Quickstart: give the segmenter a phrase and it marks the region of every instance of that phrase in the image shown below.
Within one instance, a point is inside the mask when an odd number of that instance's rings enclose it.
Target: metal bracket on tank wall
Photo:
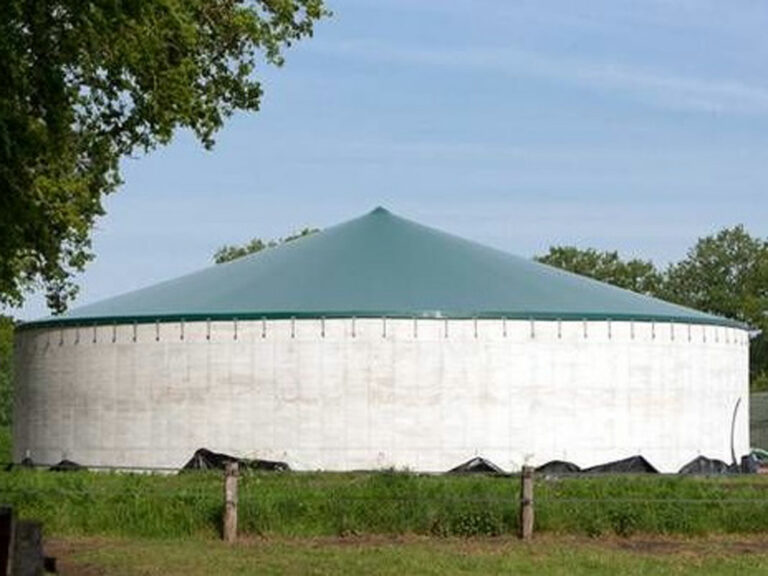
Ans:
[[[608,338],[609,340],[612,339],[612,321],[609,317],[607,320],[607,328]]]
[[[535,338],[535,321],[532,317],[530,320],[530,337],[531,339]]]
[[[507,332],[507,319],[506,317],[502,317],[502,326],[503,338],[507,338],[508,333]]]
[[[207,317],[206,322],[206,340],[210,341],[211,339],[211,319]]]

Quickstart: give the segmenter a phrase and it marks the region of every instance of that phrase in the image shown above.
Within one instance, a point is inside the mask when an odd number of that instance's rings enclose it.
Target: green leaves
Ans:
[[[715,235],[700,239],[684,260],[668,268],[662,297],[679,303],[745,321],[759,328],[766,327],[768,304],[768,242],[752,237],[740,226],[724,229]]]
[[[548,254],[534,258],[539,262],[589,277],[640,293],[652,295],[657,293],[662,282],[662,276],[652,262],[636,259],[622,261],[617,252],[604,252],[589,248],[584,250],[571,246],[555,246],[550,248]]]
[[[0,152],[0,304],[20,305],[29,289],[44,288],[53,311],[62,311],[76,291],[71,276],[90,260],[90,229],[103,211],[101,199],[120,185],[119,160],[124,155],[146,152],[169,142],[179,127],[189,128],[207,148],[213,146],[215,133],[235,110],[258,110],[263,90],[254,73],[260,61],[281,66],[283,47],[312,34],[314,22],[328,14],[321,0],[138,0],[94,2],[10,0],[0,5]]]
[[[266,248],[270,248],[308,236],[320,231],[316,228],[305,228],[300,231],[287,237],[274,240],[264,241],[259,238],[254,238],[250,241],[242,245],[226,245],[219,248],[214,254],[213,259],[216,264],[220,264],[234,260],[250,254],[258,252]]]
[[[9,318],[4,316],[0,316],[0,427],[9,426],[12,420],[13,400],[13,344],[14,322]]]

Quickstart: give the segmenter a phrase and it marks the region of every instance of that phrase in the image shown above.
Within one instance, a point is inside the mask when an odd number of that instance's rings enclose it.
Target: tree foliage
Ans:
[[[235,110],[258,110],[263,90],[254,73],[261,62],[282,65],[282,48],[313,33],[313,23],[327,13],[321,0],[115,0],[5,0],[0,6],[0,304],[20,305],[29,289],[43,287],[52,310],[62,311],[76,290],[70,277],[91,259],[89,236],[95,219],[103,213],[102,197],[119,186],[119,158],[147,151],[169,142],[177,128],[188,127],[208,148],[214,144],[214,134]]]
[[[550,248],[547,254],[535,257],[538,261],[552,266],[599,280],[623,288],[647,295],[657,294],[662,281],[662,275],[651,261],[636,259],[625,261],[621,259],[616,251],[599,251],[591,248],[581,249],[571,246],[555,246]]]
[[[254,238],[250,241],[241,245],[225,245],[218,249],[214,254],[213,259],[216,264],[220,264],[234,260],[260,251],[266,248],[274,247],[284,243],[293,241],[310,235],[320,231],[316,228],[305,228],[296,233],[283,238],[265,241],[259,238]]]
[[[13,371],[13,342],[14,324],[11,318],[0,316],[0,428],[7,426],[11,423],[12,411],[12,393]]]
[[[765,314],[768,309],[768,243],[747,233],[742,225],[724,229],[714,235],[702,238],[689,250],[685,259],[669,267],[665,275],[664,289],[660,295],[669,300],[688,306],[741,320],[759,328],[766,324]]]

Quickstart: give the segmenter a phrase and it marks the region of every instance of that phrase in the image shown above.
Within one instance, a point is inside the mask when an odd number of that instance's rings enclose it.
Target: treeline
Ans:
[[[614,251],[602,251],[565,246],[552,247],[547,254],[535,257],[538,261],[644,294],[707,312],[743,321],[761,333],[752,338],[750,350],[751,386],[753,390],[768,389],[768,276],[768,241],[752,236],[741,226],[723,229],[716,234],[699,239],[682,260],[661,269],[649,260],[636,259],[624,260]]]

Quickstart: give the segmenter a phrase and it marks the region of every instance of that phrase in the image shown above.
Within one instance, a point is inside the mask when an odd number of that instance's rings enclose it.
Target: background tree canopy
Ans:
[[[300,231],[287,237],[274,240],[265,241],[259,238],[254,238],[250,241],[242,245],[226,245],[219,248],[214,254],[213,259],[216,264],[220,264],[234,260],[250,254],[258,252],[266,248],[274,247],[280,244],[288,242],[311,235],[320,231],[316,228],[305,228]]]
[[[207,148],[213,145],[213,135],[235,110],[258,110],[263,89],[253,75],[261,56],[266,63],[282,65],[281,49],[312,33],[314,22],[327,14],[322,0],[141,0],[80,2],[73,0],[6,0],[0,3],[0,250],[0,304],[20,305],[31,288],[43,288],[52,311],[62,311],[77,289],[70,278],[91,259],[89,237],[95,218],[103,213],[101,198],[119,185],[119,158],[168,143],[178,127],[190,128]]]
[[[635,259],[623,261],[616,251],[610,252],[599,251],[591,248],[581,249],[571,246],[556,246],[550,248],[546,255],[534,257],[537,261],[582,275],[591,277],[616,286],[644,294],[653,295],[658,293],[662,280],[662,275],[651,261]]]

